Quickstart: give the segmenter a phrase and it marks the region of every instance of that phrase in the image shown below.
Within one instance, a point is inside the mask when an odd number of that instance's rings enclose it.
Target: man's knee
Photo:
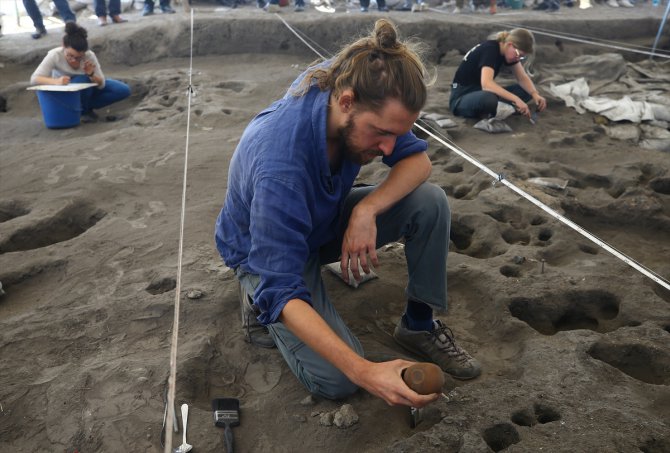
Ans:
[[[434,213],[437,217],[442,216],[450,217],[450,210],[446,193],[441,187],[431,183],[424,183],[415,190],[413,195],[417,198],[417,205],[422,207],[428,212]]]

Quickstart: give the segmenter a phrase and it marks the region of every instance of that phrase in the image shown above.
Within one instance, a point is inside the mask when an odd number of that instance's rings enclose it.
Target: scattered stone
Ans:
[[[637,125],[633,124],[618,124],[605,128],[606,133],[609,137],[620,140],[629,140],[635,143],[639,142],[640,136],[640,129]]]
[[[189,290],[187,293],[187,298],[190,299],[198,299],[202,298],[204,294],[203,293],[202,291],[195,289],[193,290]]]
[[[316,401],[313,395],[309,395],[300,401],[300,405],[305,406],[312,406],[316,404]]]
[[[334,417],[333,413],[328,412],[326,413],[320,414],[320,418],[319,421],[320,425],[325,426],[332,426],[333,424]]]
[[[304,415],[298,414],[293,414],[292,417],[294,421],[301,423],[305,423],[307,419],[306,418]]]
[[[311,412],[310,416],[313,417],[319,416],[321,413],[321,411],[314,411],[312,412]]]
[[[525,257],[521,256],[514,256],[512,260],[514,263],[515,264],[519,265],[524,263],[526,261]]]
[[[359,417],[353,408],[350,404],[344,404],[334,415],[333,422],[338,428],[345,429],[350,427],[359,422]]]

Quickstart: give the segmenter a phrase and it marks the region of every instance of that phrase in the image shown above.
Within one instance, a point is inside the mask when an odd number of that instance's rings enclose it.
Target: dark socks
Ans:
[[[431,307],[425,303],[412,300],[408,300],[405,317],[407,322],[407,326],[410,330],[417,331],[433,331],[433,311]]]

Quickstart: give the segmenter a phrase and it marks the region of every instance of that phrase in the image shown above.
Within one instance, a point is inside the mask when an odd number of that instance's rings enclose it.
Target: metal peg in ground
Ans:
[[[401,375],[404,381],[411,389],[420,394],[425,395],[437,393],[442,393],[442,389],[444,385],[445,381],[444,375],[440,367],[435,364],[434,363],[417,363],[403,370]]]
[[[234,439],[231,427],[239,426],[240,422],[239,411],[239,400],[234,398],[216,398],[212,400],[212,408],[214,416],[215,426],[225,428],[224,433],[224,437],[226,445],[226,449],[227,453],[233,453],[234,449]]]

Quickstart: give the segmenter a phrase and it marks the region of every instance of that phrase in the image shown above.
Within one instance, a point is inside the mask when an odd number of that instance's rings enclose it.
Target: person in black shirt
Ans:
[[[453,114],[464,117],[482,119],[496,117],[499,101],[510,104],[521,114],[530,118],[531,113],[527,103],[532,99],[540,112],[546,108],[546,100],[539,93],[521,63],[534,54],[534,38],[531,32],[525,29],[518,28],[510,31],[499,32],[486,41],[478,44],[466,53],[454,76],[449,106]],[[502,66],[509,66],[518,83],[510,86],[503,87],[494,81]]]

